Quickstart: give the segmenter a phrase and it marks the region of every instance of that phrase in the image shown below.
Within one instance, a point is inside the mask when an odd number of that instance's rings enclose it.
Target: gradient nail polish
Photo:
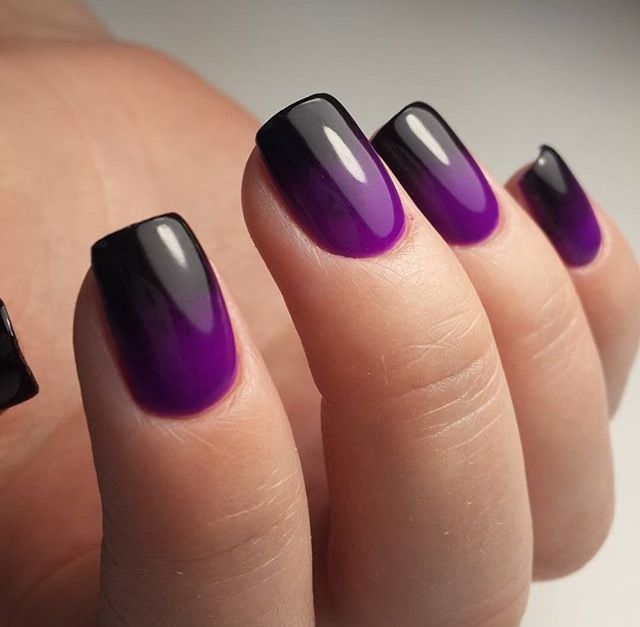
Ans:
[[[565,262],[573,266],[585,265],[595,258],[601,245],[601,232],[593,209],[583,189],[565,162],[553,148],[543,145],[537,159],[521,177],[519,185],[533,216],[550,239]]]
[[[481,241],[490,235],[498,223],[498,205],[491,187],[477,163],[451,128],[433,108],[421,102],[416,102],[403,109],[378,131],[372,141],[374,147],[390,168],[421,211],[446,241],[452,244],[469,244]]]
[[[0,299],[0,411],[19,404],[32,398],[38,393],[39,387],[22,353],[5,304]]]
[[[119,351],[121,365],[133,396],[141,406],[156,414],[171,416],[186,416],[203,410],[221,398],[231,388],[236,368],[236,352],[232,328],[220,288],[200,245],[189,227],[178,215],[170,214],[150,219],[116,232],[98,241],[92,248],[92,265],[108,320]]]
[[[400,238],[404,225],[404,215],[400,198],[387,172],[369,142],[350,115],[336,99],[325,94],[311,96],[293,104],[272,117],[258,132],[256,142],[266,165],[292,212],[304,229],[320,246],[333,253],[350,257],[363,257],[377,255],[389,249]]]

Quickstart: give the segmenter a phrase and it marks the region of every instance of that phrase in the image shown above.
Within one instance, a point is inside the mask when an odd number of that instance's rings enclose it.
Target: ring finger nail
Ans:
[[[160,415],[182,416],[198,412],[211,405],[225,394],[231,386],[235,374],[236,354],[232,329],[221,291],[210,265],[190,228],[179,216],[172,214],[158,217],[127,227],[100,240],[92,248],[92,267],[97,280],[106,314],[119,350],[124,371],[133,395],[142,406]]]
[[[543,145],[537,159],[523,175],[518,184],[528,204],[533,216],[552,242],[566,263],[575,266],[585,265],[594,259],[599,250],[601,242],[601,232],[591,204],[581,186],[561,156],[551,147]]]
[[[339,102],[330,96],[323,94],[313,96],[293,104],[271,118],[258,132],[256,142],[267,168],[295,216],[309,234],[324,248],[334,253],[351,257],[363,257],[379,254],[390,248],[401,235],[404,224],[403,210],[399,196],[387,172],[369,142],[350,115]]]
[[[491,234],[498,222],[498,204],[490,185],[479,166],[461,141],[441,116],[431,106],[418,102],[406,107],[381,128],[372,140],[374,146],[419,208],[444,239],[453,244],[468,244],[483,240]]]
[[[4,303],[0,299],[0,411],[28,400],[36,395],[39,389],[36,381],[21,352],[16,335],[11,323],[7,309]]]

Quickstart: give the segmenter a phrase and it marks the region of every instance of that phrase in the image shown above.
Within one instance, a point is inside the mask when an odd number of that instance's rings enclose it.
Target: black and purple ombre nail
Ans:
[[[497,201],[490,185],[479,166],[464,145],[442,117],[432,107],[417,101],[403,109],[381,128],[372,140],[373,145],[418,207],[445,240],[452,244],[471,244],[487,238],[497,226],[499,214]]]
[[[22,353],[5,304],[0,299],[0,410],[4,410],[33,398],[39,391],[38,385]]]
[[[560,255],[567,264],[573,266],[581,266],[589,263],[596,257],[600,248],[602,236],[593,208],[580,184],[559,154],[551,147],[544,145],[540,150],[538,158],[522,176],[519,181],[520,188],[533,216],[554,245]]]
[[[98,241],[92,248],[92,267],[97,280],[107,318],[119,352],[121,365],[133,396],[141,406],[153,413],[166,416],[187,416],[200,412],[220,399],[232,386],[236,369],[236,352],[232,328],[220,288],[211,267],[191,229],[178,215],[169,214],[147,220],[116,232]]]
[[[256,142],[267,168],[288,204],[289,209],[306,231],[320,246],[333,253],[350,257],[362,257],[378,255],[391,248],[404,230],[404,213],[399,196],[387,172],[369,142],[350,115],[336,99],[325,94],[311,96],[289,106],[270,119],[258,132]]]

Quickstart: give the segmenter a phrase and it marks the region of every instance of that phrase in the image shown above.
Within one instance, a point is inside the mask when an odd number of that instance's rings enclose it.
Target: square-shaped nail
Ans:
[[[256,142],[266,166],[284,198],[290,211],[308,234],[323,248],[335,254],[352,257],[363,257],[377,255],[389,249],[399,239],[404,227],[404,214],[400,198],[391,179],[368,140],[344,107],[334,97],[320,93],[294,103],[271,118],[258,132]]]
[[[543,145],[538,157],[519,180],[519,186],[533,216],[554,245],[559,254],[568,265],[579,266],[587,264],[597,256],[601,243],[601,231],[591,203],[579,182],[560,155],[551,146]]]
[[[452,244],[471,244],[487,238],[494,230],[498,222],[498,203],[490,185],[477,163],[461,141],[444,119],[432,107],[420,102],[416,102],[404,108],[380,129],[372,140],[373,145],[418,207],[445,240]]]
[[[0,410],[7,409],[30,399],[38,393],[39,387],[20,349],[16,334],[11,322],[8,311],[4,303],[0,299]]]
[[[170,416],[187,416],[203,410],[221,398],[231,388],[236,368],[236,352],[232,328],[220,288],[213,271],[197,239],[185,221],[175,213],[153,218],[118,231],[98,241],[92,248],[92,266],[99,288],[105,312],[118,349],[121,366],[133,396],[141,406],[156,414]]]

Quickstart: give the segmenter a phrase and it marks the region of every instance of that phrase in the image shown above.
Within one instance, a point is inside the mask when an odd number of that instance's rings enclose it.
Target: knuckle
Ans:
[[[281,468],[276,470],[259,485],[251,489],[241,484],[237,493],[222,499],[216,507],[179,521],[175,526],[164,524],[153,530],[138,529],[132,531],[105,516],[102,562],[103,596],[101,602],[101,613],[111,619],[110,624],[126,626],[138,624],[143,620],[163,625],[168,607],[171,615],[182,615],[186,608],[199,608],[203,611],[210,611],[210,600],[222,596],[242,597],[243,591],[252,590],[261,598],[272,593],[273,587],[300,563],[309,534],[303,495],[304,486],[300,473]]]
[[[471,456],[485,449],[485,445],[494,441],[495,430],[502,421],[510,406],[503,402],[506,394],[506,386],[496,349],[488,347],[483,353],[473,358],[455,373],[437,381],[429,383],[414,391],[411,404],[401,416],[404,423],[410,425],[414,440],[429,440],[436,441],[442,451],[452,448],[465,447]]]
[[[392,398],[399,398],[422,390],[454,387],[459,380],[465,380],[482,365],[494,342],[486,316],[478,303],[474,301],[460,304],[446,313],[428,321],[421,319],[412,326],[411,332],[403,336],[386,351],[381,351],[372,361],[369,379],[377,393]]]
[[[253,492],[249,491],[242,497],[242,503],[230,508],[229,512],[217,518],[212,526],[216,538],[213,543],[205,542],[203,549],[198,546],[191,559],[208,562],[232,556],[234,563],[243,564],[242,570],[245,575],[267,566],[277,560],[291,549],[292,542],[303,530],[306,518],[304,508],[304,485],[301,475],[297,470],[290,473],[274,472],[272,476]]]
[[[133,523],[119,511],[117,517],[110,517],[106,509],[104,513],[104,532],[106,552],[111,562],[117,565],[122,555],[139,563],[160,565],[169,568],[201,564],[207,571],[218,561],[232,556],[238,564],[259,567],[262,559],[268,555],[270,559],[286,549],[292,538],[305,523],[304,508],[304,484],[299,469],[275,468],[263,481],[255,485],[247,485],[253,480],[243,477],[232,490],[222,490],[209,504],[204,494],[202,507],[187,507],[187,518],[175,511],[155,521],[155,527]]]
[[[530,575],[526,573],[520,580],[512,581],[505,585],[497,591],[489,595],[480,602],[460,608],[452,617],[450,621],[443,624],[459,627],[516,627],[520,624],[527,605],[530,582]]]
[[[174,511],[146,525],[132,524],[119,512],[115,519],[104,513],[104,531],[103,564],[112,571],[130,575],[153,572],[157,578],[165,579],[204,576],[210,585],[223,585],[230,579],[250,578],[254,585],[275,575],[277,571],[293,561],[288,559],[308,536],[304,494],[304,483],[298,468],[278,467],[257,484],[244,477],[230,490],[223,489],[209,502],[204,494],[201,507],[187,507],[188,514]]]
[[[443,453],[447,450],[457,448],[476,459],[493,455],[502,445],[512,422],[507,414],[512,411],[506,381],[493,335],[485,312],[472,295],[467,300],[459,299],[456,307],[443,308],[449,313],[426,325],[412,337],[390,349],[381,351],[367,363],[367,377],[347,386],[343,382],[340,396],[323,395],[323,411],[334,416],[348,416],[351,425],[361,422],[376,433],[389,433],[390,424],[395,437],[424,446],[433,446]]]
[[[539,296],[538,304],[522,322],[520,329],[519,341],[525,346],[533,362],[549,361],[563,370],[568,364],[557,359],[549,360],[548,356],[564,356],[564,360],[571,360],[574,352],[566,348],[578,344],[578,338],[585,328],[582,312],[578,298],[572,285],[569,280],[563,277],[547,287],[546,292]]]
[[[393,414],[410,423],[415,438],[441,437],[451,433],[458,444],[478,436],[479,432],[500,418],[504,405],[501,401],[506,385],[495,343],[483,311],[470,309],[449,317],[431,328],[431,341],[420,345],[414,344],[399,351],[387,366],[387,370],[394,373],[387,390],[387,398],[393,399]]]
[[[529,390],[539,392],[538,408],[551,401],[550,390],[554,391],[554,404],[546,406],[548,411],[562,407],[572,407],[574,412],[585,411],[591,416],[598,412],[606,413],[606,392],[601,364],[595,343],[581,304],[572,284],[563,278],[537,297],[537,304],[523,316],[518,326],[521,333],[514,339],[513,349],[509,353],[528,355],[527,360],[512,366],[521,377],[526,373]],[[520,387],[516,387],[516,399],[522,391]],[[583,393],[585,387],[591,391],[589,397]]]

